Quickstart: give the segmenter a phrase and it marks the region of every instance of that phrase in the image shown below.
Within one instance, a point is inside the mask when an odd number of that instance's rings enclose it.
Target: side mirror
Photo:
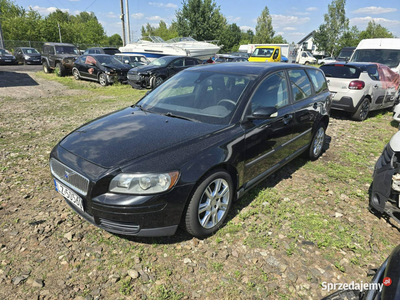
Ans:
[[[129,60],[124,60],[125,65],[126,64],[129,64]]]
[[[248,119],[270,119],[274,118],[278,116],[278,111],[276,107],[263,107],[259,106],[261,107],[256,108],[253,113],[249,116],[248,115]]]
[[[280,52],[276,51],[273,56],[273,59],[277,59],[279,54],[279,53]]]

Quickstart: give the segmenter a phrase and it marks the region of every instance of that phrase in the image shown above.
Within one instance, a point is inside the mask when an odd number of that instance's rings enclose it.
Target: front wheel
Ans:
[[[357,110],[353,115],[352,118],[355,120],[360,121],[364,121],[367,117],[369,112],[370,106],[370,102],[368,98],[365,98],[361,104],[359,106]]]
[[[159,86],[164,82],[163,78],[158,76],[154,76],[151,80],[151,88],[154,89]]]
[[[306,60],[305,65],[309,65],[309,62],[307,61]]]
[[[102,72],[99,76],[99,82],[101,86],[106,86],[110,83],[108,83],[107,75],[103,73]]]
[[[60,63],[57,63],[56,66],[56,72],[57,76],[62,77],[64,77],[66,74],[66,70],[64,66]]]
[[[228,173],[222,170],[217,170],[212,173],[202,181],[198,185],[190,201],[185,214],[184,224],[187,232],[196,237],[200,238],[208,236],[217,231],[222,225],[228,214],[228,212],[232,204],[235,191],[231,177]]]
[[[309,158],[312,160],[316,160],[322,153],[323,148],[325,140],[325,126],[323,123],[319,123],[313,136],[312,141],[310,145],[309,152]]]

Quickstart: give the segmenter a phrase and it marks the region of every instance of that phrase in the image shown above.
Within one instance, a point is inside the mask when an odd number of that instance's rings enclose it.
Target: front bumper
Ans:
[[[83,211],[66,199],[65,200],[72,209],[85,219],[96,226],[110,232],[118,234],[136,236],[164,236],[173,235],[181,221],[181,217],[185,207],[186,202],[193,188],[192,184],[179,185],[179,183],[168,192],[155,195],[139,195],[117,194],[108,192],[109,181],[115,176],[110,174],[109,171],[84,160],[79,158],[75,157],[76,164],[71,165],[71,160],[55,157],[53,151],[51,157],[72,169],[76,172],[89,179],[87,194],[86,196],[73,187],[59,176],[52,174],[57,180],[67,186],[83,200]],[[85,170],[91,170],[92,173],[85,173]],[[71,157],[73,154],[66,154]]]
[[[369,203],[370,207],[381,213],[386,213],[400,223],[400,212],[398,200],[400,179],[395,174],[399,173],[400,169],[396,153],[391,149],[389,145],[386,145],[382,154],[379,158],[375,166],[371,191],[370,199]]]
[[[25,59],[25,63],[28,64],[42,64],[40,56],[39,58],[30,57],[32,58]]]

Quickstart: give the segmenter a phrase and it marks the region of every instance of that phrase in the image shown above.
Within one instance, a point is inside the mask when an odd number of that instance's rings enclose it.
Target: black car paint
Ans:
[[[254,77],[240,98],[237,109],[229,124],[217,125],[194,122],[147,112],[138,107],[130,107],[97,119],[77,129],[64,138],[51,152],[51,159],[55,159],[72,168],[89,179],[90,183],[87,197],[81,196],[85,203],[85,212],[78,211],[75,207],[70,206],[87,220],[100,227],[112,232],[131,235],[154,236],[174,234],[180,221],[187,202],[197,182],[213,169],[222,168],[229,172],[233,179],[238,198],[271,173],[308,149],[311,138],[319,122],[323,122],[327,127],[329,120],[330,95],[328,90],[280,109],[279,117],[272,119],[252,120],[247,117],[248,102],[255,89],[266,76],[280,69],[307,68],[288,64],[277,64],[228,63],[215,65],[204,66],[205,70],[245,73]],[[141,196],[109,193],[108,189],[111,179],[119,173],[153,173],[180,170],[180,177],[175,187],[162,194]],[[283,155],[286,150],[290,155]]]
[[[11,54],[7,53],[5,49],[0,48],[0,64],[17,64],[16,57]]]
[[[90,80],[99,81],[99,74],[112,72],[114,77],[119,81],[123,83],[127,82],[127,73],[131,68],[131,66],[123,64],[118,65],[110,64],[106,65],[102,65],[98,60],[98,56],[108,56],[108,54],[86,54],[77,58],[74,63],[73,68],[76,68],[79,72],[81,78]],[[81,61],[85,57],[90,56],[96,59],[96,64],[87,64]]]
[[[181,67],[177,67],[173,66],[174,62],[180,59],[189,59],[197,65],[202,63],[202,61],[198,59],[184,56],[167,56],[171,61],[165,66],[146,65],[133,68],[128,72],[128,83],[134,88],[140,89],[141,88],[152,88],[151,83],[151,77],[161,77],[164,81],[181,71],[190,67],[192,67],[195,65],[186,65]],[[130,79],[136,75],[140,77],[136,79]]]

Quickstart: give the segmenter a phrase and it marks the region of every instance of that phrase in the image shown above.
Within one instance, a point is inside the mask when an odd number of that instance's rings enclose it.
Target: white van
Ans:
[[[360,41],[351,58],[350,57],[350,62],[374,62],[383,64],[391,68],[395,72],[400,74],[400,38],[376,38],[374,39],[365,39]]]

